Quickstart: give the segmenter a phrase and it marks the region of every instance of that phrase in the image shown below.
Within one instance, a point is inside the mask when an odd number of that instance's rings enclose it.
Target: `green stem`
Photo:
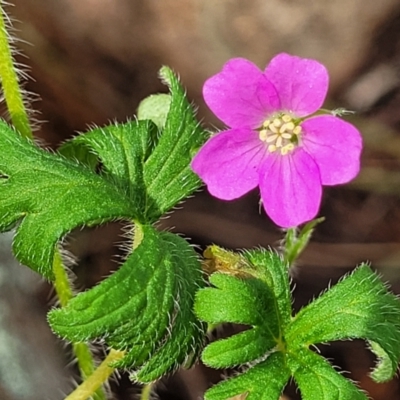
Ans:
[[[73,296],[72,290],[69,281],[67,273],[65,268],[64,268],[61,255],[57,248],[54,255],[53,264],[53,272],[55,277],[54,284],[57,295],[61,306],[65,307],[69,301]]]
[[[125,356],[126,352],[112,349],[106,359],[94,370],[90,352],[87,346],[83,343],[73,344],[74,351],[78,361],[82,376],[85,380],[64,400],[84,400],[91,396],[96,400],[102,400],[106,397],[92,396],[99,393],[99,389],[104,384],[115,370],[115,368],[109,366],[110,363],[120,360]],[[65,306],[73,295],[69,283],[67,274],[62,262],[60,253],[56,251],[54,259],[53,268],[55,276],[55,283],[56,291],[60,300],[61,306]],[[140,224],[135,223],[135,232],[133,242],[133,249],[137,248],[143,239],[143,231]],[[143,389],[141,397],[142,400],[148,400],[150,395],[151,385],[146,385]],[[88,362],[90,357],[90,363]]]
[[[109,354],[106,358],[95,371],[95,372],[69,395],[64,400],[85,400],[93,395],[98,388],[109,379],[109,378],[116,369],[110,366],[111,363],[121,360],[125,356],[125,352],[112,349]]]
[[[295,228],[289,228],[286,232],[285,237],[284,244],[285,242],[283,254],[284,258],[284,263],[289,267],[292,265],[296,258],[298,253],[298,244],[299,246],[297,234],[298,236],[297,229]]]
[[[300,230],[297,228],[290,228],[287,230],[285,235],[283,252],[284,262],[288,265],[289,269],[304,250],[308,244],[311,238],[313,232],[316,226],[320,223],[324,221],[324,216],[310,221],[303,226]]]
[[[141,393],[140,400],[150,400],[150,396],[152,387],[153,386],[151,383],[144,386],[143,387]]]
[[[53,264],[53,270],[55,278],[54,283],[55,289],[61,306],[65,307],[73,296],[73,294],[66,270],[63,264],[61,255],[57,248],[54,255]],[[92,375],[95,369],[92,355],[87,343],[73,343],[72,346],[74,354],[78,362],[78,366],[83,380],[85,380]],[[106,400],[106,396],[102,388],[99,388],[93,396],[94,400]]]
[[[4,2],[0,0],[0,80],[2,84],[3,92],[8,111],[10,115],[12,123],[17,131],[24,137],[33,138],[27,111],[24,102],[16,68],[14,66],[11,47],[9,41],[9,35],[7,30],[6,21],[7,16],[3,7]],[[60,253],[57,249],[53,261],[53,270],[55,277],[54,283],[56,292],[62,307],[66,306],[73,295],[66,271],[63,265]],[[83,343],[74,343],[73,348],[83,380],[94,374],[94,364],[91,352],[87,344]],[[89,394],[96,400],[106,400],[106,396],[100,385]]]
[[[134,229],[133,241],[132,246],[133,250],[134,250],[139,246],[142,241],[144,236],[142,226],[138,223],[135,222]]]
[[[11,48],[9,42],[9,38],[5,21],[6,17],[7,18],[0,0],[0,78],[2,85],[5,101],[13,124],[16,129],[22,136],[31,138],[33,137],[27,112],[24,103],[20,87],[16,70],[14,66]]]

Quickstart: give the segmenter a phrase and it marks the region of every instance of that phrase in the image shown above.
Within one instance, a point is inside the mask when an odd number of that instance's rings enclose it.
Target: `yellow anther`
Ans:
[[[265,120],[267,121],[264,121],[262,126],[265,128],[268,128],[271,123],[271,121],[269,120]]]
[[[302,132],[302,128],[301,126],[297,126],[293,129],[293,133],[297,135],[301,133]]]
[[[271,124],[269,126],[269,130],[274,133],[277,134],[279,133],[278,129],[275,125]]]
[[[259,132],[259,136],[260,140],[265,141],[268,139],[268,131],[265,129],[264,129]]]
[[[275,118],[273,121],[273,125],[278,128],[279,127],[282,125],[282,122],[280,118]]]
[[[266,142],[269,143],[273,142],[274,141],[278,138],[278,134],[274,134],[272,135],[271,135],[266,138]]]
[[[294,123],[292,122],[288,122],[286,123],[280,128],[280,132],[283,133],[285,131],[292,131],[295,127]]]
[[[301,126],[298,126],[290,114],[282,114],[264,121],[259,131],[259,138],[266,144],[268,152],[276,152],[278,149],[281,155],[285,155],[294,150],[299,143],[301,139],[298,135],[302,132]]]
[[[281,148],[281,150],[280,150],[282,155],[285,155],[294,149],[294,144],[292,143],[290,143],[286,145]]]

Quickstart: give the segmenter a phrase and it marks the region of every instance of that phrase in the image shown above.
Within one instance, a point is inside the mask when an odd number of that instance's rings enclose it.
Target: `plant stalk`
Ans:
[[[151,383],[144,386],[143,387],[141,393],[140,400],[150,400],[151,389],[152,389],[153,384]]]
[[[54,283],[55,288],[61,307],[65,307],[73,296],[73,294],[66,269],[63,264],[61,255],[59,250],[56,249],[53,261],[53,270],[55,278]],[[82,379],[85,380],[92,375],[95,369],[93,358],[89,346],[85,343],[73,343],[72,346],[73,352],[77,360]],[[102,388],[99,388],[93,396],[95,400],[106,400],[106,396]]]
[[[13,63],[12,50],[10,44],[9,35],[6,22],[7,17],[3,6],[4,2],[0,0],[0,80],[2,85],[4,98],[11,118],[11,122],[19,133],[24,137],[33,138],[33,136],[29,121],[28,114],[24,102],[16,68]]]
[[[110,367],[110,363],[121,360],[125,355],[125,351],[120,351],[112,349],[108,355],[92,375],[73,391],[70,395],[65,398],[65,400],[85,400],[93,395],[98,388],[109,379],[109,378],[115,370],[116,368]]]

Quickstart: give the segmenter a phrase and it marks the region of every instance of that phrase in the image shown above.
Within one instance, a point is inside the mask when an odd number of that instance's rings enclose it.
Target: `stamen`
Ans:
[[[259,132],[259,139],[266,143],[267,148],[270,153],[276,152],[278,149],[281,155],[285,155],[294,150],[299,143],[300,139],[299,135],[302,133],[302,127],[296,123],[291,115],[287,114],[280,114],[279,116],[264,121]]]
[[[283,124],[282,123],[281,119],[277,118],[276,117],[273,121],[273,125],[278,128],[279,127]]]
[[[278,138],[278,134],[273,134],[275,135],[268,136],[265,141],[268,143],[270,143],[274,141]]]
[[[268,137],[268,131],[265,129],[261,130],[260,129],[259,136],[260,140],[262,141],[266,141]]]
[[[291,143],[287,144],[288,145],[282,147],[281,150],[281,155],[285,155],[294,149],[294,147],[293,143]]]
[[[289,122],[287,123],[286,124],[286,129],[292,131],[294,131],[292,130],[296,127],[295,126],[293,122]]]
[[[263,122],[263,126],[264,128],[268,128],[271,123],[271,121],[269,120],[267,120]]]
[[[274,124],[270,124],[269,127],[270,131],[276,134],[280,133],[279,132],[277,128]]]
[[[293,133],[296,135],[300,134],[302,132],[302,128],[301,126],[297,126],[293,129]]]

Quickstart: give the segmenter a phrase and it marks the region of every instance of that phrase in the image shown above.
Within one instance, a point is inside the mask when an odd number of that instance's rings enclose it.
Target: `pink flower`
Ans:
[[[259,186],[263,205],[266,212],[277,225],[287,228],[296,226],[314,218],[318,212],[321,203],[322,185],[333,185],[347,183],[359,173],[362,142],[360,134],[354,126],[333,115],[321,112],[315,114],[321,107],[327,94],[329,77],[326,68],[315,60],[301,58],[282,53],[273,58],[264,71],[259,70],[251,61],[239,58],[228,61],[220,72],[206,81],[203,90],[205,100],[210,109],[230,128],[211,137],[192,160],[192,168],[206,184],[210,193],[220,199],[233,200]]]

